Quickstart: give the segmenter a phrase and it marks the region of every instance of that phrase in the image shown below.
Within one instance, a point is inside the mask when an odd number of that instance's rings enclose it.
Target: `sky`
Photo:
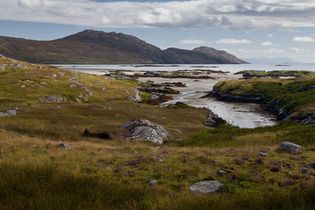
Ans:
[[[242,58],[289,58],[299,62],[315,63],[315,0],[175,0],[131,0],[127,1],[117,0],[0,0],[0,35],[40,40],[49,40],[59,38],[87,29],[101,30],[107,32],[116,31],[136,36],[163,49],[170,47],[175,47],[187,49],[192,49],[199,46],[207,46],[225,50]]]

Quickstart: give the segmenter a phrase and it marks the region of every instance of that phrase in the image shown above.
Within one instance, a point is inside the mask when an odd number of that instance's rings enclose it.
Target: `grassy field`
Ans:
[[[284,209],[314,209],[315,204],[314,169],[310,169],[309,173],[301,173],[301,168],[315,162],[315,126],[290,123],[284,123],[271,127],[251,129],[244,129],[228,126],[222,126],[216,129],[206,128],[203,124],[207,111],[187,107],[165,108],[137,103],[130,100],[130,96],[134,93],[136,82],[113,80],[105,77],[74,73],[46,66],[33,65],[2,58],[0,68],[0,112],[17,107],[17,116],[0,118],[0,209],[9,210],[30,209],[34,210],[57,209],[107,209],[111,210],[142,209],[164,210],[173,209]],[[127,121],[136,118],[148,119],[165,126],[171,136],[163,145],[155,145],[148,143],[127,141],[119,137],[121,125]],[[214,179],[223,183],[224,187],[220,192],[204,196],[191,193],[188,188],[191,184],[204,179],[209,180]],[[278,144],[284,140],[289,140],[302,145],[302,153],[290,154],[277,151]],[[80,137],[85,128],[109,132],[114,138],[110,140],[88,139]],[[63,97],[64,103],[55,103],[39,100],[47,96]],[[71,144],[71,149],[57,148],[60,142]],[[151,186],[147,183],[152,179],[158,180],[158,186]],[[223,168],[228,169],[229,173],[222,175],[217,172]],[[278,166],[281,170],[277,172],[270,171],[273,166]],[[263,158],[258,153],[263,150],[269,154]]]

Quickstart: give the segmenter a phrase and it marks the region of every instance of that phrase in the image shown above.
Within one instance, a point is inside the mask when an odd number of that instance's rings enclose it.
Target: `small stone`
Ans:
[[[222,170],[218,170],[217,173],[219,176],[225,176],[223,175],[227,174],[227,172],[221,169]]]
[[[148,185],[150,186],[154,186],[158,185],[158,180],[152,179],[153,180],[149,180]]]
[[[263,157],[267,157],[268,155],[268,153],[261,151],[260,153],[259,151],[259,156]]]
[[[281,168],[280,166],[272,166],[270,170],[272,172],[279,172]]]
[[[306,174],[310,173],[311,169],[308,167],[302,167],[301,169],[301,173]]]
[[[279,146],[279,148],[282,152],[283,151],[291,153],[297,153],[301,151],[301,146],[293,143],[291,142],[286,141],[282,142]]]
[[[60,143],[57,147],[61,149],[71,149],[71,145],[69,144],[64,143]]]
[[[313,169],[315,169],[315,163],[311,163],[306,166],[309,167]]]
[[[224,185],[221,183],[217,181],[202,181],[195,183],[189,187],[189,189],[191,192],[203,194],[208,194],[216,192],[221,189]]]
[[[264,163],[264,160],[262,158],[258,158],[256,161],[256,163],[260,165]]]

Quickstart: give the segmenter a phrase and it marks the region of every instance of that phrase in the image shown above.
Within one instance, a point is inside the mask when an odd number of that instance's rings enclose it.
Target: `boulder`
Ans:
[[[208,194],[216,192],[221,189],[224,185],[221,183],[217,181],[202,181],[195,183],[189,187],[189,189],[191,192],[203,194]]]
[[[64,143],[60,143],[60,145],[59,143],[57,147],[61,149],[71,149],[71,145],[69,144]]]
[[[4,112],[0,112],[0,117],[5,117],[16,116],[17,112],[17,110],[15,109],[10,109],[12,110],[8,110]]]
[[[213,113],[211,112],[209,112],[205,121],[204,124],[209,127],[218,127],[220,125],[226,124],[226,121],[221,118]]]
[[[159,144],[162,144],[164,139],[168,138],[168,134],[164,127],[161,126],[148,120],[140,119],[136,119],[138,120],[134,120],[130,121],[122,126],[125,129],[129,132],[129,137],[133,139],[142,139],[146,141],[148,141]]]
[[[291,153],[296,153],[301,151],[301,146],[293,143],[291,142],[286,141],[282,142],[279,146],[279,150],[282,151],[288,152]]]
[[[65,103],[66,101],[67,100],[63,97],[53,96],[43,96],[45,97],[41,97],[38,99],[42,102],[55,103]]]

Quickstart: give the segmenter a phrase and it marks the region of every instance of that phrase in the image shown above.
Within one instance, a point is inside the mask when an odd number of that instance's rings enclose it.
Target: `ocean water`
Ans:
[[[233,73],[244,70],[264,70],[268,71],[277,70],[304,70],[315,71],[315,64],[298,64],[284,65],[278,66],[280,65],[266,64],[217,64],[194,64],[164,65],[156,64],[158,65],[144,65],[140,64],[126,65],[86,65],[64,64],[59,64],[54,66],[63,68],[70,69],[82,72],[98,74],[103,74],[109,70],[115,70],[138,71],[168,71],[187,70],[206,69],[226,71]]]

